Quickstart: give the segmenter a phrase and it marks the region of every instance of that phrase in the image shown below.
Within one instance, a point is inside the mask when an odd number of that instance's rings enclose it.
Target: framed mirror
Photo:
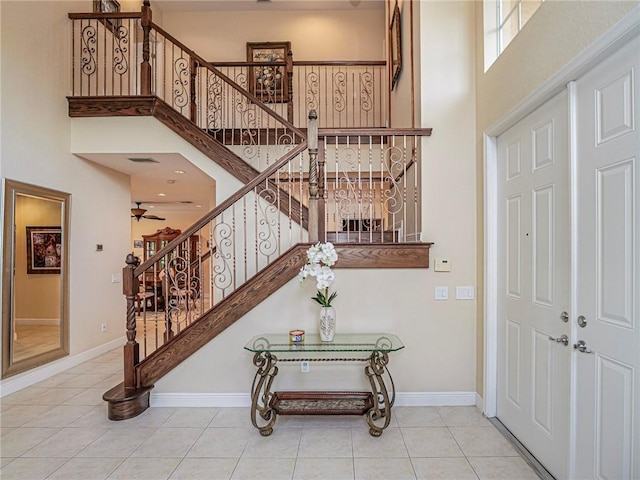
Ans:
[[[68,263],[70,194],[6,179],[4,183],[3,263],[2,280],[2,379],[28,370],[69,354],[68,301]]]

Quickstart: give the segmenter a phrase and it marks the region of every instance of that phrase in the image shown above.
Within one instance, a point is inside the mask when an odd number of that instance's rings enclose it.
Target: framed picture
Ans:
[[[143,248],[143,240],[134,240],[133,243],[133,248]]]
[[[262,101],[266,103],[283,103],[288,101],[288,96],[289,90],[287,70],[285,65],[288,53],[291,47],[290,42],[265,42],[259,43],[247,42],[247,62],[264,64],[259,66],[250,66],[248,78],[248,90]],[[270,67],[269,63],[279,63]]]
[[[26,232],[27,254],[27,274],[60,274],[62,262],[62,230],[60,226],[26,226]]]
[[[116,0],[93,0],[93,11],[96,13],[117,13],[121,11],[120,3]],[[121,19],[111,18],[99,20],[110,30],[115,34],[118,30],[121,24]]]
[[[390,46],[391,72],[392,77],[391,90],[393,90],[397,84],[402,66],[401,39],[401,23],[400,10],[397,1],[396,1],[389,30],[390,34],[389,42]]]

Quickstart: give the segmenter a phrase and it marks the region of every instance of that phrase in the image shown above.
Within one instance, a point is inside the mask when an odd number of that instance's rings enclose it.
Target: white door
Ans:
[[[577,185],[576,289],[576,307],[572,321],[576,340],[585,341],[586,352],[575,351],[576,392],[575,449],[575,478],[640,479],[640,190],[640,106],[640,39],[636,39],[576,82],[577,153],[576,158]],[[584,317],[583,327],[577,325],[577,316]]]
[[[568,109],[567,92],[562,92],[500,136],[497,141],[498,161],[498,376],[497,417],[557,479],[568,477],[571,346],[569,344],[570,327],[568,315],[570,304],[570,221],[569,200]]]

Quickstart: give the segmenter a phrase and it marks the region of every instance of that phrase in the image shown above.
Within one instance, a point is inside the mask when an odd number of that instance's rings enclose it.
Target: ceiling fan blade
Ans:
[[[153,220],[159,220],[163,221],[167,219],[166,218],[162,218],[155,215],[142,215],[142,218]]]

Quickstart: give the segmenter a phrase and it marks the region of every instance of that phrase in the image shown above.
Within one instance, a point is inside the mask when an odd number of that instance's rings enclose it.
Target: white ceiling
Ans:
[[[384,0],[272,0],[268,1],[246,0],[156,0],[151,2],[153,8],[158,7],[161,11],[168,12],[197,11],[247,11],[252,10],[257,11],[290,10],[323,10],[384,9]]]
[[[215,181],[180,154],[174,153],[133,153],[129,154],[95,153],[91,154],[80,154],[81,157],[127,175],[131,176],[131,202],[142,202],[142,208],[149,210],[149,214],[161,216],[167,212],[208,212],[214,204]],[[130,161],[129,158],[151,158],[158,163],[146,162],[142,163]],[[175,173],[176,169],[186,172],[182,174]],[[166,196],[158,196],[162,192]],[[132,209],[136,205],[132,203]]]

